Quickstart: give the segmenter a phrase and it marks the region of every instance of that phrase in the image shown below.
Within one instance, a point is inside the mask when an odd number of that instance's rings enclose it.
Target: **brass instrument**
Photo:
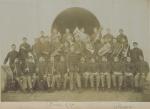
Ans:
[[[107,44],[104,44],[102,48],[98,51],[98,55],[101,56],[105,55],[107,53],[111,52],[111,47],[110,43],[105,43]]]
[[[125,47],[122,53],[124,57],[128,57],[127,56],[130,46],[128,45],[126,49]]]

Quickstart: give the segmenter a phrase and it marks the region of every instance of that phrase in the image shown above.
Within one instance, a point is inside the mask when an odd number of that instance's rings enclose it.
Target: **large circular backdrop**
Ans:
[[[85,28],[85,32],[89,34],[91,34],[93,32],[93,28],[96,27],[100,27],[100,24],[95,15],[89,11],[83,8],[77,7],[71,7],[73,8],[68,8],[60,13],[55,19],[52,25],[52,29],[55,28],[62,33],[64,33],[65,29],[65,28],[69,28],[71,31],[72,33],[73,31],[75,28],[75,27],[79,27],[79,28],[83,27]]]

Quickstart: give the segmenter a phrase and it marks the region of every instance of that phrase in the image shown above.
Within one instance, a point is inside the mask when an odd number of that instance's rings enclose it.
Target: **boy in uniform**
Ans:
[[[109,89],[111,88],[111,73],[110,75],[111,71],[111,65],[107,58],[104,56],[103,56],[101,61],[99,65],[100,72],[100,76],[102,88],[103,91],[107,85],[108,90]],[[106,86],[105,81],[105,79],[107,84]]]
[[[70,53],[68,55],[68,68],[70,69],[68,69],[70,80],[70,90],[73,90],[75,85],[75,81],[76,82],[78,78],[77,77],[78,73],[77,75],[78,69],[78,61],[80,57],[79,56],[75,51],[75,47],[73,46],[71,46],[70,51]],[[80,82],[77,82],[77,86],[80,87],[81,87],[80,84]]]
[[[8,53],[4,61],[4,65],[7,64],[8,60],[9,61],[9,65],[12,71],[13,73],[14,71],[14,67],[15,69],[14,63],[16,58],[18,58],[18,52],[16,50],[16,45],[14,44],[12,44],[11,47],[12,50]]]
[[[140,61],[136,63],[136,74],[134,79],[135,81],[135,90],[138,91],[143,91],[144,85],[147,75],[149,72],[149,66],[147,62],[145,60],[144,62],[144,57],[142,56],[140,56]]]
[[[125,89],[129,88],[129,87],[133,88],[134,84],[134,79],[135,67],[133,63],[131,62],[131,58],[129,57],[127,57],[126,62],[124,64],[124,83]]]
[[[18,57],[18,52],[16,50],[16,46],[17,45],[13,44],[11,46],[11,51],[9,52],[8,53],[4,61],[4,65],[3,69],[8,70],[6,71],[10,70],[7,74],[5,75],[7,75],[6,82],[7,83],[6,87],[6,91],[10,89],[12,89],[14,88],[10,86],[15,85],[13,86],[17,85],[15,83],[16,74],[15,69],[15,61]],[[6,68],[5,65],[6,65],[9,60],[9,67],[11,68]],[[10,73],[9,73],[11,70],[12,72]]]
[[[114,57],[114,60],[112,64],[112,72],[113,72],[112,76],[113,84],[114,88],[117,88],[118,85],[118,90],[121,90],[123,83],[123,64],[119,59],[118,57]],[[118,81],[117,82],[117,80],[118,80]],[[117,83],[118,83],[118,84],[117,85]]]
[[[48,88],[46,80],[47,76],[46,67],[47,69],[46,61],[44,57],[40,57],[39,60],[39,61],[37,65],[36,72],[38,73],[37,86],[38,84],[37,88],[41,90],[44,90]]]
[[[84,57],[81,57],[79,65],[79,74],[83,76],[84,84],[86,87],[87,83],[87,81],[85,79],[85,74],[87,71],[87,65],[86,61]],[[85,84],[86,82],[86,85]]]
[[[27,60],[26,58],[26,63],[25,72],[26,84],[26,88],[31,92],[32,92],[35,86],[36,80],[36,73],[35,69],[36,71],[36,66],[34,62],[34,60],[32,56],[30,56],[30,58],[29,56]]]
[[[23,39],[23,42],[20,46],[19,51],[19,55],[18,55],[20,59],[22,62],[22,70],[26,69],[25,68],[25,62],[28,56],[28,53],[31,52],[31,46],[28,44],[27,39],[25,36]]]
[[[25,80],[24,75],[23,77],[23,72],[21,68],[21,62],[17,57],[15,60],[15,69],[14,67],[15,78],[14,78],[17,82],[19,87],[18,87],[21,91],[25,91],[25,89],[23,83]]]
[[[63,79],[65,73],[67,72],[67,67],[64,56],[63,57],[61,54],[60,59],[56,64],[55,62],[54,70],[55,68],[54,75],[52,81],[52,88],[56,87],[55,86],[56,83],[57,88],[60,89],[63,82],[64,77]]]
[[[90,77],[90,84],[91,88],[94,88],[95,76],[96,78],[96,88],[98,89],[100,78],[99,71],[98,64],[96,63],[94,58],[91,58],[90,61],[89,65],[88,69],[89,67]]]

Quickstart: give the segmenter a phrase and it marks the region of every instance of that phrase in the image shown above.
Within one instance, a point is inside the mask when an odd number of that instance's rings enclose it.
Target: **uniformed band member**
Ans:
[[[38,76],[37,81],[37,88],[40,90],[44,90],[48,88],[47,83],[47,76],[46,67],[47,69],[46,61],[44,57],[40,57],[39,60],[38,64],[37,65],[36,71]]]
[[[135,48],[131,49],[131,53],[129,54],[131,54],[131,58],[132,62],[136,63],[137,62],[140,60],[140,56],[145,57],[143,55],[143,51],[139,48],[138,47],[138,43],[137,42],[133,42],[133,47]]]
[[[45,35],[44,31],[41,31],[40,37],[36,38],[32,48],[28,42],[26,37],[23,38],[23,43],[19,47],[19,51],[16,50],[16,45],[12,43],[11,50],[7,55],[4,61],[5,65],[9,60],[9,65],[13,73],[13,80],[15,80],[14,84],[19,84],[15,86],[24,92],[28,89],[30,93],[35,90],[46,90],[53,91],[56,89],[67,89],[74,90],[76,89],[81,90],[81,88],[96,88],[97,92],[100,88],[108,90],[113,87],[121,90],[122,88],[126,89],[131,88],[135,88],[137,92],[144,89],[145,80],[149,72],[149,67],[148,63],[144,59],[144,55],[142,49],[139,48],[137,42],[133,42],[133,49],[130,49],[127,36],[124,33],[123,29],[119,29],[119,34],[116,38],[111,34],[110,29],[106,29],[107,33],[102,37],[102,28],[96,27],[93,30],[93,34],[91,35],[86,33],[84,27],[80,28],[80,30],[77,26],[73,33],[71,32],[69,28],[66,28],[64,34],[59,32],[57,28],[53,28],[52,32],[50,36]]]
[[[80,59],[79,55],[75,52],[75,48],[76,47],[72,46],[70,48],[70,53],[68,55],[68,68],[70,80],[70,90],[73,90],[75,88],[75,84],[77,84],[77,87],[80,88],[81,88],[80,75],[78,73],[79,69],[78,71],[79,67],[78,69],[78,60]]]
[[[36,66],[34,60],[35,59],[31,56],[26,59],[25,74],[24,72],[25,80],[26,83],[25,84],[26,89],[27,89],[31,92],[32,92],[34,88],[36,83],[36,78],[37,80],[36,75]]]
[[[144,57],[142,56],[138,57],[141,59],[136,63],[136,69],[135,80],[134,78],[135,82],[134,80],[135,84],[135,90],[138,91],[143,91],[144,85],[147,75],[149,71],[149,66],[147,62],[145,60],[144,62]]]
[[[16,50],[16,46],[17,45],[13,44],[11,46],[11,51],[9,52],[8,53],[6,57],[5,56],[4,65],[8,64],[6,63],[9,62],[9,66],[11,71],[12,71],[12,75],[11,73],[9,74],[7,74],[6,84],[6,88],[5,91],[10,90],[8,89],[12,90],[16,90],[16,84],[15,86],[16,78],[17,74],[16,76],[16,70],[15,61],[18,57],[18,52]]]
[[[18,52],[16,50],[16,45],[14,44],[11,45],[11,50],[7,55],[4,61],[4,65],[5,63],[6,65],[9,60],[9,65],[13,73],[14,71],[15,66],[14,63],[16,58],[18,58]]]
[[[114,57],[114,60],[112,64],[112,72],[113,72],[112,76],[113,86],[114,88],[118,88],[118,90],[121,90],[122,89],[123,81],[123,64],[119,59],[118,57]]]
[[[99,65],[100,71],[100,73],[101,85],[103,91],[105,87],[106,88],[110,89],[111,87],[111,65],[107,58],[104,56],[103,56],[101,61]],[[105,82],[106,79],[106,84]]]
[[[124,85],[125,89],[132,88],[134,87],[134,77],[135,71],[135,67],[133,63],[134,62],[132,62],[130,57],[127,57],[127,58],[123,66],[124,66]]]
[[[90,73],[90,78],[89,76],[90,80],[90,84],[91,88],[94,88],[94,81],[96,77],[96,84],[97,82],[96,87],[98,89],[99,75],[99,70],[98,63],[94,60],[96,59],[92,58],[88,61],[90,61],[88,64],[88,69],[90,70],[88,70]]]
[[[103,36],[104,41],[107,42],[112,43],[113,37],[112,33],[111,35],[111,31],[108,27],[106,30],[107,33]]]
[[[88,65],[87,62],[86,62],[85,57],[81,57],[80,62],[79,62],[79,72],[81,76],[83,77],[83,85],[86,89],[88,85],[88,78],[89,78],[89,73],[87,72],[87,68],[88,66],[87,66]],[[88,74],[87,74],[88,73]]]
[[[124,34],[124,30],[123,29],[119,29],[119,35],[117,37],[117,42],[122,43],[120,44],[124,44],[128,43],[128,39],[126,35]]]

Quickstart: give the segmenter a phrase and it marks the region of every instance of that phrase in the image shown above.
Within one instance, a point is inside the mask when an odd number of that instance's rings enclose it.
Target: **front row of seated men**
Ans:
[[[82,88],[90,88],[103,91],[107,89],[108,90],[112,89],[112,88],[116,90],[125,90],[131,88],[131,89],[135,89],[135,91],[142,91],[143,89],[145,80],[149,71],[149,67],[147,62],[145,62],[143,56],[140,56],[140,60],[136,63],[131,62],[131,57],[127,57],[126,60],[122,61],[117,57],[114,57],[111,61],[107,59],[108,58],[104,56],[97,60],[93,57],[92,57],[88,59],[84,57],[82,57],[78,60],[75,62],[70,61],[69,65],[65,56],[61,55],[59,59],[59,60],[54,63],[54,58],[52,57],[48,60],[47,60],[43,57],[39,57],[38,63],[36,63],[33,57],[29,56],[25,61],[25,63],[17,58],[15,60],[14,74],[14,79],[16,83],[16,87],[24,92],[28,90],[32,92],[32,91],[37,90],[46,90],[51,91],[63,89],[67,89],[74,90],[78,89],[79,90]],[[24,69],[24,71],[21,70]]]

